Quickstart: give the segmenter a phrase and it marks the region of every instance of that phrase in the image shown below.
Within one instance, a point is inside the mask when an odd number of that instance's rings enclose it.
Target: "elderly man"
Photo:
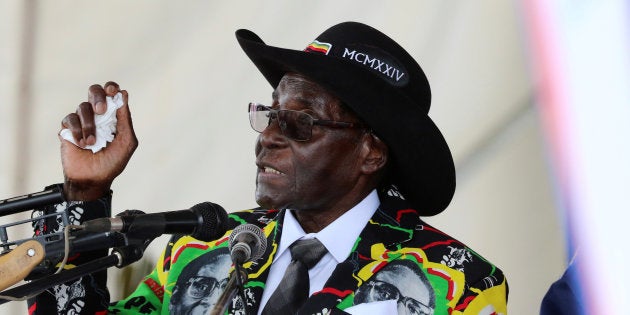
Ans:
[[[447,207],[455,190],[455,173],[450,151],[439,130],[428,116],[431,95],[428,82],[421,68],[409,54],[388,36],[364,24],[345,22],[327,29],[302,51],[267,46],[256,34],[246,30],[236,31],[237,41],[274,89],[269,104],[251,103],[247,106],[252,129],[260,133],[256,146],[256,201],[262,208],[230,214],[230,229],[246,222],[262,227],[269,245],[262,257],[244,265],[249,277],[242,296],[237,296],[228,305],[229,314],[331,314],[335,313],[486,314],[506,313],[507,283],[501,271],[462,243],[422,221],[419,217],[438,214]],[[110,184],[122,171],[137,145],[126,100],[119,110],[116,137],[104,150],[95,154],[80,148],[95,142],[94,114],[104,112],[104,96],[118,91],[118,85],[110,82],[105,87],[91,86],[89,101],[81,104],[76,112],[65,117],[62,124],[71,131],[78,146],[62,141],[62,156],[65,178],[64,188],[67,199],[77,201],[68,204],[68,212],[80,207],[86,214],[82,220],[109,214]],[[189,264],[223,264],[210,269],[223,271],[231,263],[224,259],[210,259],[227,247],[229,232],[215,241],[203,242],[188,236],[173,237],[153,272],[146,277],[131,296],[110,306],[109,311],[115,313],[165,314],[184,309],[180,295],[191,286],[183,272]],[[87,313],[105,311],[103,301],[108,299],[102,277],[96,280],[90,276],[80,280],[87,286],[79,311]],[[213,296],[222,287],[209,280],[196,286],[192,296],[201,299],[201,291]],[[56,300],[49,294],[41,294],[31,309],[42,314]],[[88,280],[98,287],[88,287]],[[56,306],[62,313],[66,306]]]

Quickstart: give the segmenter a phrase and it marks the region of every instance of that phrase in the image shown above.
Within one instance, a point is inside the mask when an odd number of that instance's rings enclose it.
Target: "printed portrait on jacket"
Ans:
[[[385,266],[358,288],[354,300],[355,305],[363,303],[391,300],[397,300],[398,314],[421,315],[433,315],[435,307],[435,293],[426,275],[423,273],[415,262],[408,260],[395,260]]]
[[[169,312],[172,314],[188,314],[193,315],[208,314],[213,308],[226,286],[229,278],[229,271],[232,264],[228,248],[224,247],[205,254],[190,262],[182,271],[175,285],[169,306]]]

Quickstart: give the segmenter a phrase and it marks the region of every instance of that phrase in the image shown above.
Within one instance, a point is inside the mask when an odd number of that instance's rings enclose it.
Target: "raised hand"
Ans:
[[[134,132],[128,104],[128,92],[120,89],[118,84],[110,81],[103,87],[97,84],[90,86],[88,94],[88,101],[80,103],[75,113],[68,114],[62,121],[62,127],[70,130],[78,146],[61,138],[61,156],[64,175],[64,193],[67,200],[95,200],[103,196],[108,192],[113,181],[124,169],[138,145],[138,141]],[[87,145],[94,144],[96,139],[96,129],[94,121],[94,114],[104,114],[107,109],[106,96],[113,96],[120,91],[123,97],[123,106],[116,111],[117,122],[115,139],[100,151],[93,154],[91,150],[83,149]]]

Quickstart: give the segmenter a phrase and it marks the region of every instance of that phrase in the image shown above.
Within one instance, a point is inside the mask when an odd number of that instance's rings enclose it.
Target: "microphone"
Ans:
[[[235,264],[239,265],[251,260],[251,261],[259,259],[265,252],[267,244],[267,240],[261,228],[258,227],[252,224],[244,224],[236,227],[229,236],[229,247],[232,260]]]
[[[247,281],[247,273],[242,267],[242,263],[259,259],[264,254],[267,244],[267,240],[261,228],[251,224],[244,224],[236,227],[231,233],[228,241],[231,258],[235,266],[235,270],[230,276],[225,288],[210,313],[212,315],[219,315],[224,314],[228,306],[233,300],[236,295],[240,291],[242,301],[246,301],[245,294],[243,288],[243,283]]]
[[[208,202],[204,202],[191,207],[190,209],[158,213],[131,215],[123,215],[112,218],[101,218],[87,221],[82,224],[83,228],[86,232],[106,232],[113,231],[125,233],[130,238],[154,238],[163,234],[188,234],[197,239],[203,241],[211,241],[223,235],[227,230],[227,213],[222,207],[216,204]]]

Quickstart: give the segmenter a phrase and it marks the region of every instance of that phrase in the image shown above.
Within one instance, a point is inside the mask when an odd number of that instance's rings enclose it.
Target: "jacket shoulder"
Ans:
[[[465,274],[466,282],[471,285],[485,282],[484,287],[490,287],[500,284],[504,281],[504,276],[502,271],[489,260],[484,257],[466,244],[437,228],[419,219],[419,224],[415,227],[414,235],[409,246],[420,248],[426,253],[428,260],[441,264],[449,268],[461,271]]]
[[[279,212],[278,210],[258,208],[253,209],[237,211],[228,214],[229,222],[228,222],[230,230],[239,225],[244,224],[253,224],[257,226],[262,228],[270,222],[275,219]]]

